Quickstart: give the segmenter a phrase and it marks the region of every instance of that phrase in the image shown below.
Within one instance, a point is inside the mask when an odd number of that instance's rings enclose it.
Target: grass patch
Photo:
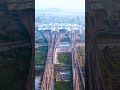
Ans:
[[[55,82],[55,90],[73,90],[72,87],[71,83],[70,82],[58,81],[59,82]]]
[[[71,65],[72,61],[72,57],[71,53],[59,53],[58,56],[58,60],[59,62],[64,64],[65,65]]]
[[[46,59],[47,55],[48,48],[45,46],[41,47],[40,47],[36,49],[35,50],[35,62],[36,66],[38,64],[45,64]]]

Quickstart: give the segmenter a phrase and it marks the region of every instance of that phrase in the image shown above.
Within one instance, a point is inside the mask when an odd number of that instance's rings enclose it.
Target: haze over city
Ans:
[[[85,11],[85,0],[36,0],[35,3],[35,8],[38,9],[45,9],[52,8],[56,8],[64,10],[69,10],[73,9],[76,10],[80,10]]]
[[[80,14],[84,15],[85,9],[85,0],[36,0],[35,3],[35,8],[37,12],[38,10],[42,12],[40,13],[44,12],[48,12],[46,13],[51,12],[58,13],[58,11],[60,15],[62,13],[63,14],[67,14],[65,13],[71,14],[73,11],[75,16],[75,14],[79,14],[82,15]],[[37,16],[37,13],[36,14]]]

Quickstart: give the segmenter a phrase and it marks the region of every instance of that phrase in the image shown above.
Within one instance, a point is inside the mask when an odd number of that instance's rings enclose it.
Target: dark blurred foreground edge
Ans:
[[[86,50],[86,70],[85,72],[86,90],[120,90],[120,0],[86,0],[86,14],[85,12],[86,18],[85,22],[86,28]]]
[[[34,26],[35,20],[34,22],[35,10],[35,1],[33,0],[0,0],[0,90],[34,90]]]

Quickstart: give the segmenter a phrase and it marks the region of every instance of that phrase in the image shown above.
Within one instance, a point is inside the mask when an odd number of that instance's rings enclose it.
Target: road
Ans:
[[[46,64],[43,77],[41,90],[53,90],[54,86],[53,87],[54,78],[53,73],[54,75],[54,64],[52,63],[53,61],[53,52],[54,52],[52,48],[49,48],[47,57]]]
[[[71,43],[72,47],[72,62],[73,76],[73,90],[85,90],[85,83],[82,70],[79,62],[77,56],[76,45],[76,41],[75,43],[76,38],[75,35],[76,37],[75,33],[72,33],[72,45]]]

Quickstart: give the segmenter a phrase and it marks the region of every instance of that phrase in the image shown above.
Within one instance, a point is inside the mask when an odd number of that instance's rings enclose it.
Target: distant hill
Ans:
[[[48,9],[42,9],[36,10],[35,14],[36,12],[36,16],[40,16],[38,15],[42,14],[40,15],[44,14],[57,15],[69,15],[72,16],[70,15],[75,16],[77,15],[78,16],[83,16],[85,14],[83,13],[78,10],[67,10],[67,11],[60,9],[54,8],[50,8]]]
[[[63,10],[55,8],[51,8],[47,9],[41,9],[37,11],[48,12],[59,12],[63,11]]]

